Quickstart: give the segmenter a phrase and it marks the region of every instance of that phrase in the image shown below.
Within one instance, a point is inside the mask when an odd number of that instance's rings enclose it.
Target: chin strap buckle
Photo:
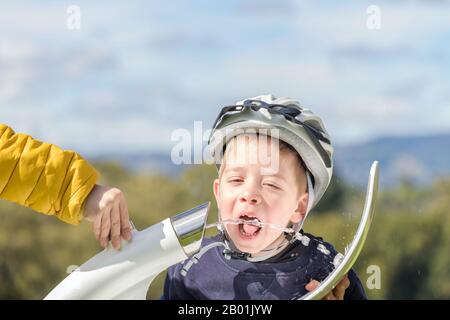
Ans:
[[[307,236],[299,232],[298,232],[294,235],[294,239],[300,241],[304,246],[308,246],[309,244],[311,239]]]
[[[225,248],[223,251],[223,255],[225,258],[225,259],[229,260],[231,259],[231,255],[232,253],[230,249]]]

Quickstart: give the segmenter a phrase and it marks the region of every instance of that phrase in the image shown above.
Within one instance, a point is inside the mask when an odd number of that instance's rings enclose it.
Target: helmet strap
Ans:
[[[307,169],[306,172],[307,181],[308,189],[308,202],[306,211],[304,216],[302,220],[293,226],[296,235],[300,230],[301,230],[305,220],[306,220],[307,216],[311,210],[313,206],[315,198],[314,190],[312,182],[311,175]]]

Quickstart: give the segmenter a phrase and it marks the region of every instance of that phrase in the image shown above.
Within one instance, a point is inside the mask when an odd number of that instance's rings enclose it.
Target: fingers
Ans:
[[[306,290],[311,291],[315,290],[320,284],[321,283],[316,280],[312,280],[305,286]]]
[[[320,282],[316,280],[311,280],[305,287],[308,291],[312,291],[316,289],[320,284]],[[333,293],[334,292],[331,292],[325,296],[322,300],[336,300],[336,298]]]
[[[344,298],[346,289],[350,286],[350,282],[347,276],[345,276],[336,286],[333,290],[324,297],[323,300],[343,300]],[[312,280],[305,286],[306,290],[311,291],[315,290],[320,284],[321,283],[316,280]]]
[[[122,196],[119,202],[120,216],[120,233],[123,239],[126,240],[130,240],[131,238],[131,228],[132,230],[129,220],[129,215],[127,205],[124,197]]]
[[[108,206],[103,214],[102,217],[100,237],[100,243],[103,248],[107,248],[106,247],[109,241],[110,232],[111,228],[111,215],[110,213],[112,208]]]
[[[111,232],[110,232],[112,244],[113,246],[116,250],[120,249],[120,245],[121,225],[121,220],[119,206],[119,202],[115,200],[113,207],[111,211]]]
[[[116,249],[120,249],[121,241],[121,237],[126,240],[131,240],[131,231],[132,229],[129,220],[128,208],[122,191],[118,189],[100,185],[95,187],[88,197],[85,206],[85,218],[88,220],[93,222],[93,229],[95,237],[100,243],[103,248],[107,247],[109,241],[111,240],[112,246]]]
[[[348,287],[349,287],[350,283],[350,282],[347,276],[345,276],[338,284],[334,289],[333,292],[333,294],[337,300],[343,300],[344,298],[345,292]]]
[[[329,294],[325,296],[322,300],[338,300],[336,296],[332,293],[329,293]]]

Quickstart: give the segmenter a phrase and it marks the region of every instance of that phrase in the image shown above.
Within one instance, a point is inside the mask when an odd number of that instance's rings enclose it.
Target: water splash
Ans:
[[[261,228],[266,227],[272,228],[283,232],[290,233],[295,233],[294,229],[293,228],[289,228],[283,227],[270,223],[261,222],[255,219],[254,220],[234,219],[236,220],[230,219],[226,219],[228,220],[223,220],[219,222],[212,223],[205,226],[205,229],[221,226],[223,227],[226,224],[236,225],[243,224],[247,224],[257,226]]]

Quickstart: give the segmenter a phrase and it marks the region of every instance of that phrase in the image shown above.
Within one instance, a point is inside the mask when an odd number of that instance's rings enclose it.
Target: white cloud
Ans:
[[[434,35],[441,30],[447,30],[449,25],[448,12],[445,8],[430,6],[425,2],[406,3],[399,5],[391,1],[378,4],[381,11],[381,30],[371,30],[366,27],[366,23],[368,15],[366,11],[368,6],[375,3],[368,1],[356,4],[337,6],[320,6],[316,3],[310,4],[303,3],[297,7],[297,17],[295,25],[299,41],[303,38],[313,47],[332,48],[362,44],[372,45],[379,48],[409,44],[417,46],[422,42],[417,39],[426,40],[430,35]]]

